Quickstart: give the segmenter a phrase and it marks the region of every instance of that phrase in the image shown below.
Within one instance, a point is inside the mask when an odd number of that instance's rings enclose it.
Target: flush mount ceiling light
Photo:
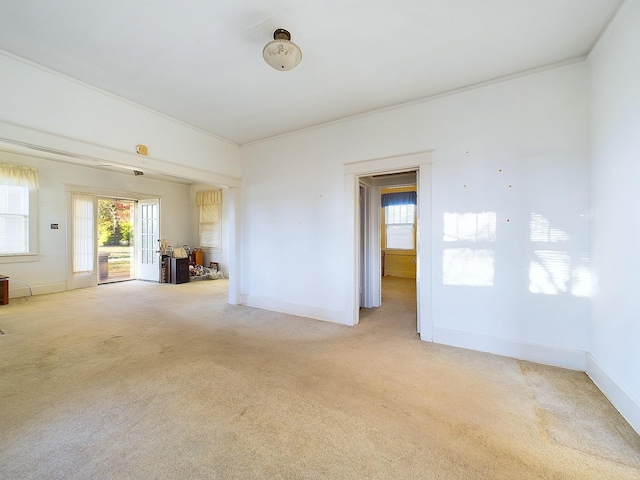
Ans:
[[[263,50],[263,56],[266,62],[273,68],[280,71],[289,71],[298,65],[302,58],[302,53],[299,47],[294,43],[290,41],[291,35],[287,30],[281,29],[276,29],[273,35],[274,40],[268,43]]]

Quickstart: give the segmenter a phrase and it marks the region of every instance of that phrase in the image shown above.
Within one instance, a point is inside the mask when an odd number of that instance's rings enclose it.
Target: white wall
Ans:
[[[241,293],[244,304],[312,317],[337,321],[343,317],[347,298],[344,262],[345,215],[344,208],[344,168],[341,161],[329,152],[337,146],[330,137],[327,144],[322,144],[321,130],[309,135],[297,135],[244,148],[244,169],[242,183],[242,212]]]
[[[348,317],[349,280],[345,272],[347,224],[345,206],[345,164],[432,149],[432,280],[433,338],[437,341],[584,369],[588,338],[588,290],[577,288],[577,280],[588,273],[588,188],[586,66],[582,63],[549,70],[458,94],[366,116],[242,147],[243,159],[243,208],[242,295],[247,304],[335,321]],[[443,250],[454,247],[493,250],[496,271],[491,286],[456,286],[443,284]],[[444,213],[496,212],[495,242],[443,242]],[[544,217],[558,242],[532,242],[529,237],[532,213]],[[532,262],[542,262],[538,251],[545,251],[547,263],[537,268],[544,275],[555,275],[555,281],[542,282],[543,293],[530,292],[530,269]]]
[[[589,374],[635,428],[640,433],[640,215],[640,1],[631,0],[626,2],[608,31],[589,58],[591,161],[592,259],[598,287],[592,300]]]
[[[20,280],[30,285],[34,294],[38,294],[66,290],[68,265],[67,230],[68,211],[66,185],[83,186],[92,189],[109,190],[124,193],[129,192],[147,197],[161,199],[161,237],[167,239],[171,245],[180,245],[193,241],[189,235],[185,236],[185,232],[191,232],[190,216],[183,214],[191,207],[189,186],[175,183],[151,179],[131,174],[109,172],[87,167],[67,164],[39,158],[0,151],[0,163],[13,164],[37,168],[40,186],[38,193],[38,225],[39,229],[38,258],[36,262],[25,262],[16,257],[0,258],[0,272],[15,280]],[[28,294],[28,290],[16,282],[10,282],[11,296],[19,296]],[[58,223],[60,228],[56,231],[50,228],[51,223]]]

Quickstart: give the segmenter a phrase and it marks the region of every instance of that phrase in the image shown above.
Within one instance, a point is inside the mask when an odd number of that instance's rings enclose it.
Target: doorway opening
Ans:
[[[135,221],[136,202],[132,200],[126,200],[114,198],[100,197],[98,201],[98,233],[97,240],[98,262],[98,283],[101,284],[132,280],[136,278],[135,269],[136,262],[135,247],[135,233],[134,229]]]
[[[359,177],[359,205],[360,289],[360,317],[363,321],[377,323],[383,328],[414,335],[419,332],[417,304],[417,287],[418,193],[417,170],[414,169],[363,176]]]
[[[347,308],[344,323],[348,325],[358,325],[360,316],[360,306],[368,307],[361,302],[363,298],[374,302],[372,306],[381,301],[381,273],[380,236],[379,232],[381,203],[376,200],[375,188],[380,190],[380,186],[368,185],[360,180],[379,175],[416,172],[417,201],[416,210],[418,230],[416,257],[416,291],[417,319],[414,327],[419,333],[422,340],[433,341],[433,332],[431,302],[431,169],[431,150],[396,156],[360,161],[345,165],[345,206],[350,226],[347,230],[347,242],[350,247],[348,260],[349,270]],[[375,193],[364,200],[365,210],[361,213],[360,188],[364,183],[366,191]],[[370,240],[363,242],[367,249],[362,260],[361,249],[361,230],[366,234],[370,232]],[[362,214],[368,222],[377,226],[363,229],[361,224]],[[361,273],[364,267],[366,274]],[[363,284],[370,281],[370,285]]]

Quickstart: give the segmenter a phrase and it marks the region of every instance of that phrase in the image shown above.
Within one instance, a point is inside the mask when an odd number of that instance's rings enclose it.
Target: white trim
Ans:
[[[92,85],[47,67],[11,53],[0,48],[0,55],[1,55],[47,73],[93,91],[152,114],[192,130],[233,146],[239,146],[239,144],[210,132],[153,109]]]
[[[36,262],[40,260],[40,256],[39,253],[31,253],[27,254],[6,254],[0,255],[0,264],[13,263],[17,263]]]
[[[97,87],[51,69],[47,67],[11,53],[5,50],[0,49],[0,54],[6,57],[78,85],[157,116],[227,144],[240,148],[262,143],[292,135],[312,131],[366,117],[432,101],[488,86],[505,82],[530,75],[582,62],[588,59],[586,55],[577,57],[500,77],[490,79],[463,87],[438,93],[410,101],[383,107],[365,112],[347,116],[307,127],[242,143],[238,143],[175,118]],[[616,14],[614,20],[627,2],[625,1]],[[599,44],[599,39],[595,45]]]
[[[358,309],[360,293],[359,290],[359,268],[358,264],[359,252],[358,236],[357,234],[359,227],[358,217],[359,213],[359,192],[360,182],[357,176],[348,172],[345,176],[345,221],[346,241],[345,246],[346,256],[344,276],[347,281],[346,290],[346,301],[344,317],[341,323],[352,326],[358,325]]]
[[[416,266],[418,320],[418,331],[422,341],[433,341],[432,294],[433,277],[432,256],[432,196],[431,173],[431,156],[429,152],[426,157],[426,163],[421,166],[417,174],[417,189],[418,193],[417,212]]]
[[[127,191],[107,189],[102,188],[76,184],[65,184],[64,185],[65,192],[83,192],[92,194],[98,197],[109,198],[113,198],[132,201],[144,200],[161,198],[162,195],[151,193],[142,193],[135,191]]]
[[[437,343],[499,355],[543,364],[556,366],[585,372],[587,364],[587,352],[554,346],[537,344],[501,338],[480,334],[433,327],[433,341]]]
[[[346,163],[345,170],[345,174],[356,174],[360,176],[367,176],[385,173],[393,173],[397,171],[411,170],[413,169],[417,170],[422,164],[431,164],[430,155],[435,150],[424,150],[422,151],[412,152],[400,155],[391,156]]]
[[[213,185],[240,186],[240,179],[181,164],[151,156],[141,156],[134,153],[55,134],[16,124],[0,119],[0,150],[3,143],[19,149],[22,154],[50,160],[96,168],[104,164],[118,168],[122,168],[124,172],[138,170],[152,174],[164,175],[171,177],[188,180],[192,183],[205,183]]]
[[[240,148],[268,142],[277,139],[321,129],[332,126],[400,109],[431,102],[443,98],[457,95],[489,86],[506,82],[531,75],[583,62],[587,59],[586,55],[581,56],[527,70],[516,72],[512,74],[480,82],[463,87],[438,93],[428,96],[406,102],[392,105],[344,117],[330,121],[295,130],[250,141],[240,144]]]
[[[418,208],[419,216],[420,242],[417,247],[417,294],[418,306],[417,313],[422,340],[430,341],[432,336],[431,279],[431,185],[430,177],[431,150],[402,155],[373,159],[345,164],[345,218],[346,222],[345,271],[347,298],[343,323],[349,325],[357,325],[359,318],[359,273],[358,262],[360,245],[358,241],[359,189],[360,184],[359,177],[383,173],[391,173],[416,170],[419,176]]]
[[[611,374],[603,367],[591,353],[587,353],[587,358],[586,373],[596,385],[640,436],[640,401],[630,392]]]
[[[229,188],[228,194],[225,198],[228,210],[228,242],[229,246],[228,259],[228,276],[229,280],[228,287],[228,304],[235,305],[242,303],[241,288],[241,240],[241,188]]]
[[[592,57],[596,53],[600,46],[609,35],[612,30],[621,17],[624,9],[626,9],[631,2],[627,0],[623,0],[622,4],[619,7],[596,40],[595,40],[586,56],[586,62],[588,63]]]
[[[43,284],[32,286],[30,284],[32,295],[39,295],[63,292],[67,290],[67,286],[66,283],[54,283],[50,284]],[[12,282],[10,276],[9,283],[10,292],[9,297],[14,298],[29,296],[30,292],[28,287],[22,284],[16,282]]]
[[[344,324],[344,312],[321,307],[297,304],[270,298],[247,295],[241,295],[242,304],[250,307],[292,315],[335,323]]]

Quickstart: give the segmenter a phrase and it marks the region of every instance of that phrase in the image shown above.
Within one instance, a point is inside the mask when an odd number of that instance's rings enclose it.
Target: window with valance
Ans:
[[[384,248],[391,249],[411,250],[415,249],[415,218],[417,199],[417,195],[416,191],[403,191],[399,192],[385,193],[381,195],[381,202],[384,209],[385,228],[384,243]]]
[[[200,247],[216,249],[221,249],[221,216],[222,192],[219,188],[215,190],[201,191],[196,192],[196,205],[199,206],[199,235]]]

